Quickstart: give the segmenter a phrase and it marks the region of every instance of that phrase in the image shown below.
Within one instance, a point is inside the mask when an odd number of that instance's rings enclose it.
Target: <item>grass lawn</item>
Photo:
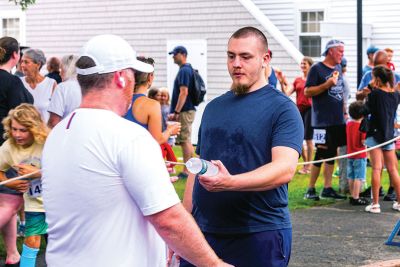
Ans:
[[[296,173],[293,179],[289,184],[289,206],[290,210],[293,210],[331,204],[335,202],[334,200],[319,200],[321,201],[304,200],[303,197],[304,194],[307,189],[309,180],[309,175],[301,175]],[[174,185],[177,192],[180,198],[182,199],[183,194],[186,182],[186,180],[178,180]],[[388,175],[386,171],[383,172],[382,184],[384,189],[387,190],[389,182]],[[4,240],[0,239],[0,258],[4,258],[5,254],[3,241]],[[323,180],[322,176],[320,176],[317,183],[317,191],[320,192],[323,186]],[[174,147],[174,150],[177,157],[182,157],[180,147]],[[368,167],[367,172],[367,181],[370,186],[370,177],[371,169],[372,168]],[[333,182],[334,188],[338,189],[338,178],[333,178]],[[21,250],[23,240],[22,238],[18,238],[18,246],[20,252]],[[181,171],[182,167],[180,166],[176,166],[177,172]],[[43,253],[43,249],[45,246],[43,241],[42,244],[42,248],[40,253]],[[301,167],[299,165],[299,170]]]

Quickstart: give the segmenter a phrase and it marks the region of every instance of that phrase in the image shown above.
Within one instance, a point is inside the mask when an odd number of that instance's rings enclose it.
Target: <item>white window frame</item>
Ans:
[[[302,52],[304,51],[301,51],[301,40],[300,42],[301,37],[306,37],[311,36],[319,37],[321,41],[321,48],[322,46],[322,39],[321,26],[319,27],[319,31],[317,32],[302,32],[302,14],[305,13],[316,12],[318,15],[318,12],[322,12],[323,14],[323,19],[321,22],[327,21],[326,20],[326,11],[322,8],[318,8],[314,9],[299,9],[298,14],[298,26],[299,24],[298,33],[298,39],[297,37],[298,43],[298,47],[301,53]],[[313,58],[317,58],[319,57],[320,49],[317,54],[318,55],[313,56]]]
[[[21,46],[22,45],[26,45],[26,19],[25,12],[24,12],[20,10],[8,10],[4,11],[0,11],[0,34],[2,37],[3,33],[3,19],[11,19],[15,18],[19,19],[19,36],[17,39]]]

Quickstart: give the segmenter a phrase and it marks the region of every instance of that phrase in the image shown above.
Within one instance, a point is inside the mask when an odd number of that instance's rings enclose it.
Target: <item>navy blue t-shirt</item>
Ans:
[[[344,85],[342,71],[340,65],[336,65],[335,68],[331,68],[320,62],[318,62],[312,66],[308,74],[305,87],[317,86],[326,82],[332,75],[334,71],[339,71],[339,77],[336,85],[318,95],[312,97],[312,119],[311,126],[317,128],[319,127],[324,128],[330,126],[341,125],[345,124],[344,116],[343,103]]]
[[[175,79],[171,102],[171,108],[170,113],[174,113],[178,100],[178,99],[180,92],[180,86],[184,86],[188,87],[188,95],[187,97],[184,105],[180,111],[184,111],[195,110],[195,107],[192,102],[191,97],[192,92],[194,89],[193,70],[190,64],[186,63],[188,64],[181,65],[179,70]]]
[[[271,162],[272,158],[272,148],[278,146],[290,147],[301,153],[303,138],[303,123],[296,105],[288,98],[269,85],[239,97],[230,91],[212,101],[207,105],[203,115],[199,132],[198,145],[196,151],[202,159],[211,160],[221,160],[231,174],[245,173]],[[193,193],[193,215],[202,231],[213,233],[248,233],[291,228],[290,217],[288,207],[288,189],[287,184],[271,190],[255,192],[239,192],[235,191],[215,192],[210,192],[204,189],[196,178]]]

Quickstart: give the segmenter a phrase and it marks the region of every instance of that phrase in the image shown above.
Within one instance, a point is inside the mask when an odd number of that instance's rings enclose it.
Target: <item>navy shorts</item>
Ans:
[[[247,234],[225,235],[204,233],[206,239],[217,255],[224,261],[237,267],[284,267],[288,265],[291,253],[292,233],[292,229],[284,229]],[[194,266],[183,259],[180,262],[180,267],[185,267]]]
[[[304,131],[304,140],[312,140],[313,138],[313,129],[311,125],[311,107],[301,112],[300,113],[303,121]]]

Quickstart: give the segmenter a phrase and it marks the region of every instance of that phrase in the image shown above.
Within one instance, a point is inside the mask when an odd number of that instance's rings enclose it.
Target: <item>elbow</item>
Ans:
[[[304,93],[305,96],[308,97],[312,97],[312,95],[309,89],[310,88],[305,88]]]
[[[285,171],[282,176],[282,184],[286,184],[292,181],[293,178],[295,174],[297,167],[297,161],[296,164],[292,164],[289,166],[285,166]]]

